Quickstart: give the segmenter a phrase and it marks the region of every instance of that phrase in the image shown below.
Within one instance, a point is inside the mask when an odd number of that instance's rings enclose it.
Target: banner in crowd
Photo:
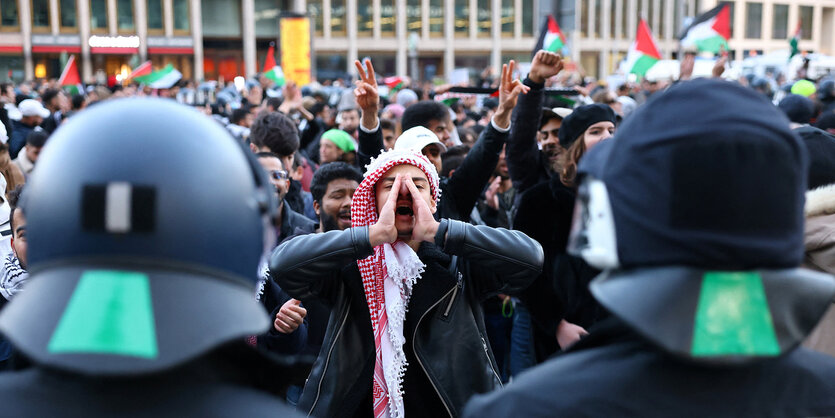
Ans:
[[[288,81],[292,81],[301,86],[308,85],[311,81],[311,49],[310,26],[310,19],[306,17],[284,17],[280,19],[280,51],[281,67],[283,71],[284,78]]]

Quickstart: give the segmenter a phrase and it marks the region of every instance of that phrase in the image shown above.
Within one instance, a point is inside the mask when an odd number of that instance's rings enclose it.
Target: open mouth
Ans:
[[[398,206],[396,209],[396,214],[398,215],[402,215],[413,216],[414,214],[413,210],[411,206]]]
[[[341,221],[347,222],[351,222],[351,216],[350,211],[346,211],[348,212],[340,212],[338,215],[338,219]]]

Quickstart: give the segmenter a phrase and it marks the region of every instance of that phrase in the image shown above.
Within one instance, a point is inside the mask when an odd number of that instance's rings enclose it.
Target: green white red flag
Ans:
[[[686,29],[680,38],[682,48],[695,47],[701,52],[706,52],[719,53],[722,49],[729,50],[728,42],[731,36],[730,10],[729,5],[725,3],[720,5],[701,15]]]
[[[558,24],[552,15],[548,15],[540,31],[540,35],[537,43],[532,53],[532,56],[542,49],[552,52],[561,52],[566,44],[566,40]]]
[[[661,59],[656,43],[649,27],[645,21],[640,19],[635,40],[630,47],[622,68],[627,73],[632,73],[637,75],[643,77],[652,66]]]

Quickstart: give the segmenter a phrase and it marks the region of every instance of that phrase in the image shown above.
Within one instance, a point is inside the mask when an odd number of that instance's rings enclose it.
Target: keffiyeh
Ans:
[[[403,326],[407,309],[413,286],[423,273],[425,266],[408,244],[398,241],[393,244],[385,244],[375,247],[373,255],[357,262],[363,282],[363,286],[371,318],[375,343],[376,356],[373,383],[374,417],[404,417],[402,382],[407,363],[403,347],[405,341]],[[354,194],[351,209],[353,227],[370,226],[377,222],[375,185],[385,173],[397,165],[408,164],[420,168],[429,179],[432,196],[436,203],[439,198],[439,178],[435,167],[421,154],[412,150],[391,150],[383,153],[369,164],[363,181]]]
[[[16,294],[20,292],[28,279],[29,275],[27,271],[21,266],[19,261],[14,255],[10,254],[6,256],[0,277],[0,293],[5,299],[10,300]]]

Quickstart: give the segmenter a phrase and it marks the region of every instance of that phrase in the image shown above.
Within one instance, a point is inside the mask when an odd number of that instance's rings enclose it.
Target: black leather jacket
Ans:
[[[514,294],[525,288],[540,272],[544,255],[538,243],[520,232],[472,225],[450,219],[443,250],[427,242],[421,246],[417,254],[426,265],[424,274],[414,287],[404,328],[409,365],[404,383],[408,411],[408,394],[423,390],[438,397],[445,413],[451,416],[459,416],[466,402],[473,394],[487,392],[502,385],[486,337],[480,300],[497,293]],[[322,349],[308,379],[298,406],[306,414],[316,416],[353,416],[370,395],[375,350],[370,318],[356,261],[372,255],[367,226],[298,237],[281,244],[270,257],[270,272],[284,290],[297,299],[321,298],[333,308]],[[432,388],[409,388],[417,382],[429,382]]]

